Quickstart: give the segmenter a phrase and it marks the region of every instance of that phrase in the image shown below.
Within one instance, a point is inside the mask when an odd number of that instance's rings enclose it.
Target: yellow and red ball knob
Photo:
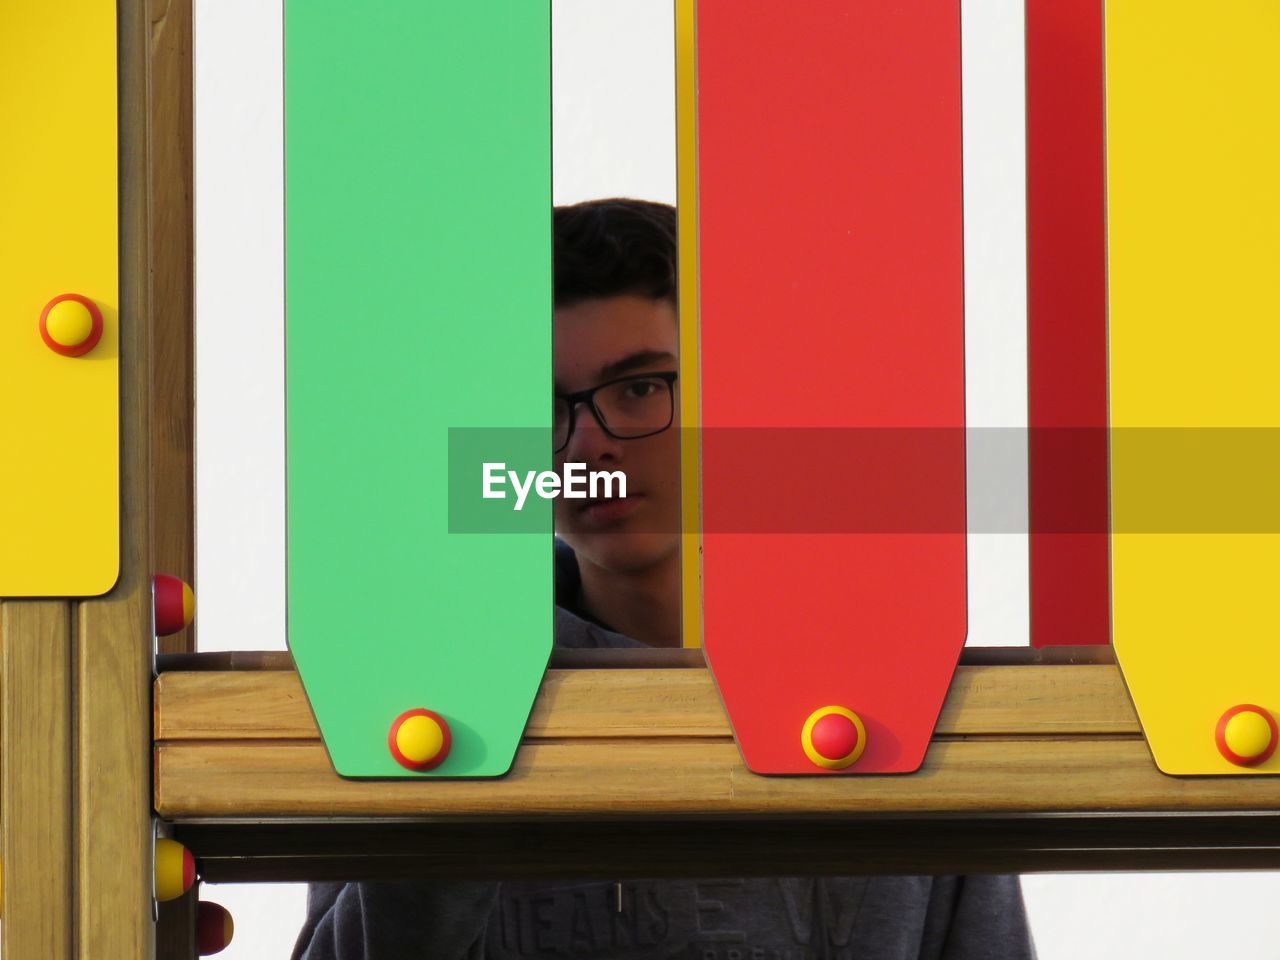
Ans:
[[[439,766],[447,757],[452,743],[451,732],[447,721],[439,714],[424,708],[414,708],[401,713],[392,724],[388,737],[389,750],[398,763],[408,769],[417,772],[427,771]]]
[[[182,896],[190,889],[195,880],[195,862],[191,852],[180,843],[169,838],[157,838],[155,845],[155,895],[157,900],[162,902],[172,900]]]
[[[197,905],[196,928],[196,942],[197,952],[201,957],[219,953],[229,945],[234,935],[234,924],[230,912],[219,904],[208,901],[200,901]]]
[[[79,294],[67,293],[56,297],[47,303],[40,314],[39,323],[40,334],[46,345],[55,352],[65,357],[79,357],[91,351],[100,341],[103,330],[103,319],[100,307],[90,299]]]
[[[1240,704],[1226,711],[1219,720],[1215,732],[1215,740],[1220,753],[1230,762],[1239,766],[1255,766],[1265,762],[1275,753],[1280,736],[1275,717],[1265,708],[1252,704]]]
[[[190,586],[179,578],[163,574],[158,574],[153,577],[153,591],[155,630],[158,636],[166,636],[178,632],[190,624],[194,616],[195,608],[194,594]]]
[[[801,745],[807,757],[818,767],[834,770],[847,768],[857,761],[865,749],[867,738],[865,726],[859,716],[847,708],[836,705],[829,705],[813,711],[805,721],[801,734]]]

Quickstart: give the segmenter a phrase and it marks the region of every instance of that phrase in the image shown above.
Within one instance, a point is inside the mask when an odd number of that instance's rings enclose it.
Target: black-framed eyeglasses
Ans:
[[[553,400],[553,451],[557,453],[566,448],[575,428],[578,404],[585,404],[608,435],[616,439],[636,439],[661,433],[670,427],[674,418],[674,384],[678,376],[675,370],[631,375],[603,383],[589,389],[569,394],[555,394]]]

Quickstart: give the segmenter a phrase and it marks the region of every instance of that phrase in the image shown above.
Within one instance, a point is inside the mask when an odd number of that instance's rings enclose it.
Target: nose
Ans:
[[[614,463],[621,459],[622,452],[621,441],[610,436],[603,428],[594,410],[589,404],[580,401],[574,411],[574,428],[567,446],[560,454],[565,462],[582,462],[590,466]]]

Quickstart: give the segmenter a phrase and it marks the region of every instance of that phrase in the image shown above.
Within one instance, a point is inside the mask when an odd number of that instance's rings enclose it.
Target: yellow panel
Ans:
[[[111,0],[61,0],[51,3],[9,1],[0,8],[0,321],[0,596],[86,596],[106,593],[117,579],[119,562],[118,253],[116,9]],[[101,341],[91,351],[76,359],[55,354],[42,340],[38,323],[46,303],[65,293],[81,294],[99,305],[103,321]]]
[[[679,253],[680,373],[681,470],[682,474],[682,574],[683,644],[687,647],[701,647],[701,563],[700,504],[699,383],[697,200],[695,28],[695,0],[676,0],[676,12],[678,236]]]
[[[1279,773],[1280,753],[1251,769],[1233,764],[1220,753],[1214,736],[1220,716],[1236,704],[1255,704],[1280,717],[1280,443],[1280,280],[1280,120],[1280,5],[1271,0],[1111,0],[1106,4],[1107,152],[1113,627],[1117,655],[1160,770],[1176,774]]]

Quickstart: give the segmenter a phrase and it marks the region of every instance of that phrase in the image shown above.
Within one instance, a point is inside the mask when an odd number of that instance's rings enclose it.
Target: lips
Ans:
[[[643,494],[629,493],[626,498],[599,498],[582,501],[575,509],[575,515],[582,523],[592,526],[602,526],[617,523],[629,517],[638,507]]]

